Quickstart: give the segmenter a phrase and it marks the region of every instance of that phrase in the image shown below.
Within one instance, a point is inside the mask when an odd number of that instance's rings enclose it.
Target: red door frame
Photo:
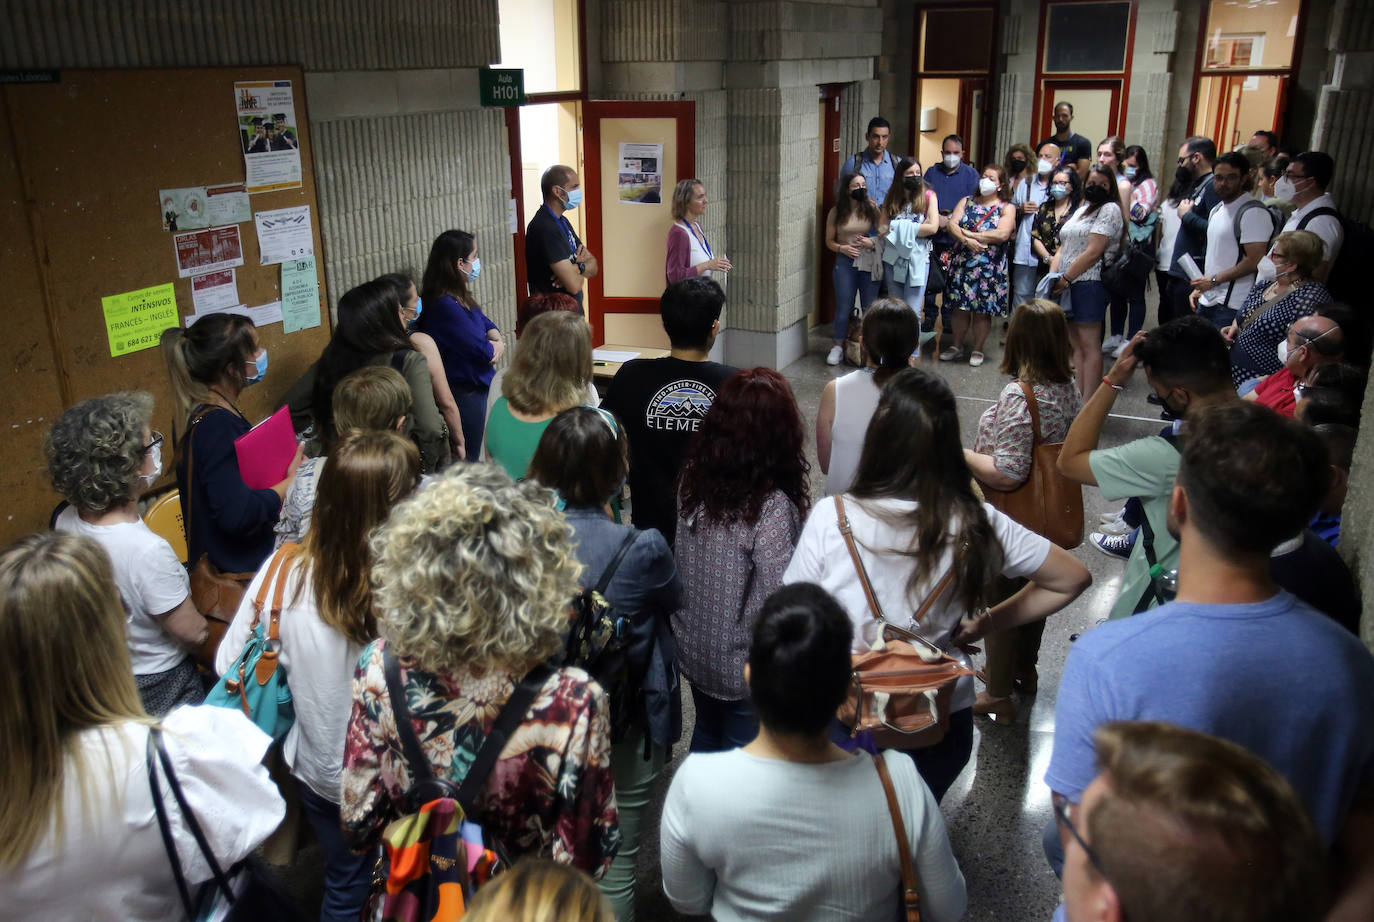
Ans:
[[[1032,144],[1052,134],[1052,122],[1053,96],[1044,92],[1047,83],[1074,84],[1087,89],[1113,89],[1112,107],[1114,114],[1109,125],[1109,133],[1118,136],[1123,135],[1129,102],[1129,81],[1131,77],[1138,10],[1136,0],[1122,0],[1130,3],[1123,68],[1120,72],[1075,73],[1045,72],[1045,63],[1049,5],[1104,2],[1104,0],[1041,0],[1036,51],[1036,75],[1032,111]],[[1049,107],[1047,118],[1042,111],[1047,95]],[[1103,139],[1090,139],[1095,145]]]
[[[665,204],[670,201],[670,189],[681,179],[695,176],[695,101],[588,101],[583,103],[583,156],[585,200],[591,204],[586,216],[587,246],[600,259],[604,258],[603,214],[600,205],[602,184],[600,119],[605,118],[672,118],[676,120],[676,177],[664,180]],[[587,289],[592,296],[587,318],[592,327],[594,345],[605,343],[603,315],[607,313],[635,313],[658,314],[660,297],[605,297],[603,275],[599,274],[588,281]]]
[[[840,162],[848,157],[851,152],[834,150],[842,137],[841,123],[842,115],[842,94],[845,84],[827,84],[821,86],[821,98],[825,108],[824,127],[821,140],[822,172],[822,203],[818,219],[820,258],[817,262],[818,269],[817,290],[820,294],[817,306],[817,320],[821,324],[833,321],[836,305],[832,277],[836,255],[825,245],[825,228],[829,211],[835,205]]]

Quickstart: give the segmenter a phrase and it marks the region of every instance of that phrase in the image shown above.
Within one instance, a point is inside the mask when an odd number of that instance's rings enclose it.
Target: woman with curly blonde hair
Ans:
[[[388,652],[398,659],[409,715],[434,774],[460,784],[501,710],[522,678],[560,649],[568,624],[568,603],[576,591],[580,568],[564,517],[555,509],[553,492],[529,482],[515,483],[494,465],[459,465],[445,471],[419,493],[397,506],[372,541],[374,606],[381,638],[364,649],[355,678],[343,765],[341,817],[346,838],[356,850],[376,843],[387,823],[405,813],[405,795],[413,779],[397,736],[384,665]],[[499,755],[473,807],[472,816],[510,857],[532,854],[575,866],[599,878],[609,864],[619,841],[610,759],[609,710],[605,692],[580,668],[562,668],[551,672]]]
[[[88,399],[67,409],[47,434],[45,449],[51,483],[69,502],[53,523],[54,530],[93,538],[109,554],[128,619],[127,644],[140,699],[147,713],[159,718],[178,705],[202,702],[205,693],[191,656],[209,636],[206,621],[191,602],[187,572],[168,542],[150,530],[140,517],[137,500],[161,473],[162,436],[149,428],[154,403],[147,393],[123,393]]]

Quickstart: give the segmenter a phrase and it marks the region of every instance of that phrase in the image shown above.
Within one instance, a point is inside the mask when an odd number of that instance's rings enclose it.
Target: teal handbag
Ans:
[[[240,709],[257,726],[277,741],[281,740],[293,725],[295,717],[294,706],[285,668],[279,663],[279,626],[285,581],[282,564],[293,559],[298,550],[296,544],[287,543],[275,553],[269,565],[268,572],[253,601],[254,619],[248,638],[239,656],[206,696],[205,703],[214,706]],[[272,604],[264,631],[263,611],[269,589],[272,593]]]

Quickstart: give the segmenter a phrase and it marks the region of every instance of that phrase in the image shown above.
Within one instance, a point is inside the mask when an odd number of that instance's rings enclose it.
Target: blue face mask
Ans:
[[[481,270],[481,261],[479,257],[472,260],[471,266],[471,270],[467,277],[468,282],[474,281],[479,277]]]
[[[267,349],[264,347],[252,361],[255,371],[245,378],[245,384],[249,385],[258,383],[263,380],[268,366],[268,356]]]
[[[1138,175],[1138,167],[1128,165],[1124,167],[1124,176],[1128,179],[1132,180]]]
[[[1067,196],[1068,192],[1068,187],[1065,185],[1058,184],[1050,186],[1050,193],[1054,199],[1061,200]]]
[[[567,198],[565,202],[565,210],[575,210],[583,202],[583,191],[580,187],[567,192]]]
[[[423,308],[422,301],[423,300],[417,297],[414,310],[415,310],[415,314],[412,323],[420,318]]]

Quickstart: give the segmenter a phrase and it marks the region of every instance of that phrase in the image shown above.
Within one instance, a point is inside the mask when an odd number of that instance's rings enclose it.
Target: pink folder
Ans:
[[[250,489],[262,489],[272,487],[284,480],[289,466],[298,448],[287,405],[283,407],[234,441],[241,478]]]

